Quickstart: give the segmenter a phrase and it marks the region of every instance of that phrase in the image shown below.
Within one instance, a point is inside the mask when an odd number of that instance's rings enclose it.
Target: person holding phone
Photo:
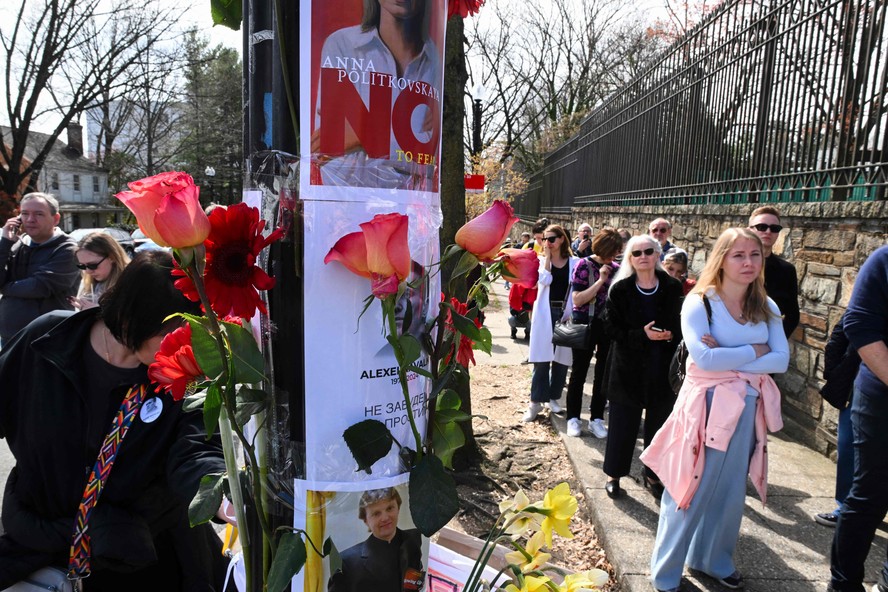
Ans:
[[[43,193],[28,193],[20,201],[20,215],[6,221],[0,232],[0,337],[0,346],[39,315],[55,310],[72,310],[71,297],[75,295],[80,278],[75,255],[77,243],[57,227],[60,220],[58,200],[51,195]]]
[[[571,245],[573,251],[576,256],[582,258],[591,256],[593,253],[592,243],[593,235],[591,226],[587,223],[583,223],[579,226],[578,235]]]
[[[77,310],[81,310],[97,306],[99,297],[108,289],[113,286],[130,260],[123,249],[113,237],[103,232],[95,232],[87,235],[79,242],[76,254],[78,262],[77,266],[81,271],[82,275],[80,287],[77,296],[72,299],[72,303]]]
[[[605,305],[605,329],[612,342],[608,357],[606,373],[607,394],[610,402],[609,427],[603,469],[607,477],[606,492],[610,498],[621,497],[620,478],[629,475],[641,419],[644,413],[643,441],[646,448],[671,411],[675,400],[668,378],[669,363],[681,337],[680,316],[683,294],[681,283],[667,274],[660,263],[660,242],[648,235],[631,237],[625,249],[623,261],[612,282]],[[656,497],[661,496],[663,487],[655,472],[645,468],[642,484]]]

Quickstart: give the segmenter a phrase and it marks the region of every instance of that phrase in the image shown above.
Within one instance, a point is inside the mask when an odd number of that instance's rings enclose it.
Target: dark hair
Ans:
[[[606,227],[599,231],[592,240],[592,250],[594,254],[605,259],[614,257],[622,251],[623,243],[623,239],[617,230],[611,227]]]
[[[546,227],[543,231],[544,233],[551,232],[562,239],[561,250],[561,257],[568,258],[573,255],[570,245],[569,239],[565,231],[561,225],[553,224]]]
[[[161,333],[169,326],[178,326],[182,320],[173,319],[165,323],[166,317],[179,312],[200,314],[200,306],[186,298],[173,284],[173,260],[171,254],[161,250],[151,250],[139,253],[135,256],[112,287],[100,297],[101,316],[113,337],[122,344],[133,350],[137,350],[149,339]]]
[[[537,220],[532,227],[532,233],[535,234],[543,233],[550,224],[549,219],[547,218],[542,218]]]
[[[402,500],[397,490],[393,487],[365,491],[360,498],[358,510],[359,510],[358,517],[362,520],[366,520],[366,509],[368,506],[381,501],[394,500],[399,508],[402,504]]]

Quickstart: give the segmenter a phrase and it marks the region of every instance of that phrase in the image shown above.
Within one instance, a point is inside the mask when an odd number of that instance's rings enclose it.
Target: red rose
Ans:
[[[199,189],[188,174],[180,172],[167,172],[129,183],[130,191],[120,192],[115,196],[135,215],[140,227],[144,234],[161,246],[169,246],[175,248],[185,248],[201,244],[210,232],[210,223],[199,202]]]
[[[490,261],[499,252],[504,241],[513,226],[518,220],[514,215],[512,207],[503,200],[495,200],[492,206],[486,211],[460,228],[455,235],[456,244],[475,255],[480,261]]]
[[[526,288],[535,288],[539,278],[539,259],[536,253],[533,249],[522,249],[506,248],[501,251],[495,260],[504,262],[504,266],[503,277],[507,279],[513,284],[520,285]]]

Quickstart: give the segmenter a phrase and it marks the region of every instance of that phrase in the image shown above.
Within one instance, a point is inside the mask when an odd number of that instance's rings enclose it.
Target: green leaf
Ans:
[[[201,391],[186,397],[183,402],[183,411],[190,412],[202,410],[207,395],[206,391]]]
[[[447,473],[441,460],[436,455],[424,455],[411,471],[409,481],[409,491],[411,516],[415,525],[423,535],[430,537],[446,525],[456,514],[459,508],[456,486],[451,476]]]
[[[398,340],[401,348],[404,353],[404,360],[409,363],[418,359],[421,355],[421,347],[419,342],[413,335],[406,333],[400,336]]]
[[[222,405],[221,394],[218,385],[214,384],[209,385],[205,402],[203,408],[205,429],[208,441],[212,437],[215,432],[217,427]]]
[[[447,409],[438,411],[434,415],[432,430],[432,443],[435,454],[447,468],[452,468],[452,461],[454,453],[465,444],[465,437],[462,429],[453,421],[454,413],[469,418],[467,414],[458,410]]]
[[[340,570],[341,570],[342,564],[341,556],[335,544],[329,536],[324,545],[324,553],[329,559],[329,564],[330,574],[333,574]]]
[[[474,269],[479,263],[478,258],[470,252],[465,251],[451,274],[450,279],[451,284],[460,277],[464,276]]]
[[[376,462],[387,455],[391,449],[394,439],[385,424],[377,420],[369,419],[353,425],[346,429],[343,436],[349,449],[358,465],[358,470],[365,470],[368,474],[372,474],[371,466]]]
[[[240,27],[243,15],[242,0],[211,0],[211,13],[214,25],[221,25],[236,31],[240,29]]]
[[[481,327],[478,332],[479,334],[479,338],[474,340],[473,348],[485,352],[483,353],[491,354],[492,346],[492,337],[490,331],[485,327]]]
[[[260,389],[240,388],[237,393],[236,398],[236,411],[235,420],[239,426],[245,425],[251,417],[267,409],[269,397],[267,396],[266,392]]]
[[[436,411],[449,410],[458,410],[461,406],[461,400],[457,392],[452,389],[444,389],[437,398],[436,403]]]
[[[455,310],[451,310],[451,316],[454,326],[458,332],[468,337],[474,341],[479,341],[482,337],[479,328],[475,325],[474,321],[462,315],[458,314]]]
[[[198,491],[189,504],[188,513],[190,524],[193,527],[207,522],[214,517],[221,505],[223,492],[223,483],[224,479],[222,474],[210,474],[202,477],[200,483]]]
[[[286,532],[281,537],[272,563],[269,571],[267,588],[269,592],[281,592],[285,587],[289,588],[290,582],[295,574],[299,572],[305,564],[307,556],[306,547],[304,542],[298,533]]]
[[[251,384],[260,382],[265,379],[264,370],[265,362],[251,331],[234,323],[221,323],[228,340],[234,366],[235,382],[243,384]]]
[[[222,374],[224,366],[217,343],[210,334],[207,327],[205,318],[188,315],[183,315],[186,319],[191,327],[191,335],[192,349],[196,360],[201,369],[210,379],[214,379],[218,377]]]

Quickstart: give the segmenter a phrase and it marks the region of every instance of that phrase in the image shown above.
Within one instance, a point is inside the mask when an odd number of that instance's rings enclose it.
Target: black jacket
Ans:
[[[76,267],[77,261],[75,254],[77,242],[66,234],[59,231],[51,239],[33,246],[21,240],[13,241],[0,237],[0,324],[0,340],[6,341],[32,321],[41,315],[54,310],[73,310],[68,298],[75,295],[80,281],[80,272]]]
[[[421,535],[417,529],[402,530],[398,528],[395,537],[391,542],[386,542],[371,535],[366,540],[343,551],[341,555],[342,568],[332,575],[328,582],[328,592],[401,592],[405,573],[408,568],[422,571],[422,562]]]
[[[659,288],[655,295],[656,309],[656,326],[671,331],[673,336],[672,341],[650,341],[642,328],[650,321],[641,316],[641,296],[636,287],[634,275],[621,280],[611,288],[605,307],[605,328],[612,341],[606,368],[608,399],[615,402],[646,407],[651,397],[666,397],[675,398],[668,381],[668,369],[671,358],[681,338],[680,314],[683,298],[682,284],[663,271],[657,270],[656,275],[659,281]]]
[[[840,410],[844,409],[850,404],[854,382],[861,364],[861,359],[847,337],[844,332],[844,314],[832,331],[824,352],[824,367],[823,374],[825,382],[820,392],[824,399],[831,405]]]
[[[66,566],[75,516],[89,470],[96,460],[86,449],[96,449],[100,443],[87,444],[88,401],[81,392],[83,365],[81,359],[99,309],[90,309],[77,314],[58,311],[41,316],[13,338],[0,353],[0,437],[5,437],[17,463],[8,478],[3,500],[2,519],[4,534],[0,539],[0,590],[36,569],[49,564]],[[132,572],[157,564],[158,556],[171,557],[169,549],[154,546],[161,538],[176,547],[173,560],[188,567],[183,575],[182,590],[210,591],[222,557],[211,557],[206,528],[189,530],[186,511],[203,475],[224,472],[224,462],[219,438],[207,442],[200,412],[185,413],[167,394],[159,395],[164,411],[150,424],[136,418],[120,446],[115,464],[88,522],[92,546],[92,568],[96,575]],[[136,583],[121,577],[119,589],[137,590]],[[113,394],[115,409],[120,405],[127,388]],[[101,430],[101,441],[110,425]]]
[[[785,334],[788,338],[800,323],[800,312],[798,298],[798,282],[796,269],[793,264],[773,254],[765,259],[765,288],[768,296],[774,300],[783,316],[783,325]]]

